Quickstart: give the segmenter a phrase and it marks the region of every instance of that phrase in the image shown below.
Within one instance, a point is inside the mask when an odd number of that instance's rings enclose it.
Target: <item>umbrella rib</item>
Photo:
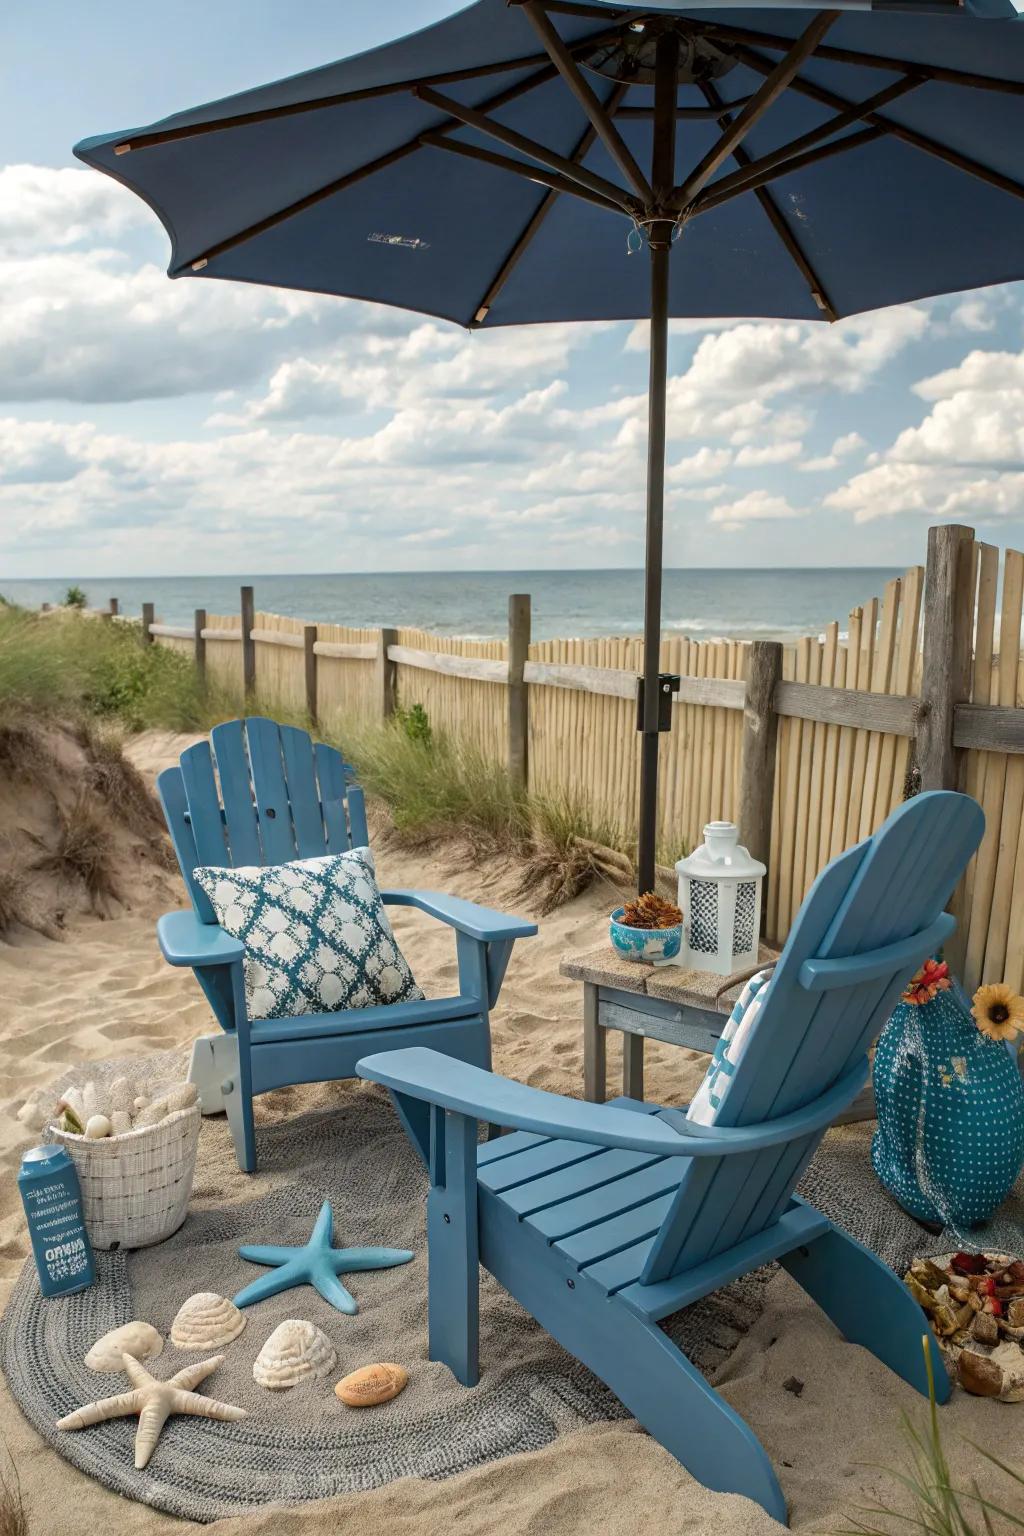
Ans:
[[[716,180],[705,195],[717,203],[724,200],[724,194],[732,194],[746,190],[749,184],[760,185],[763,174],[778,166],[782,168],[778,174],[785,174],[787,163],[809,149],[855,123],[870,117],[872,113],[925,83],[924,77],[913,77],[908,75],[886,87],[864,102],[853,105],[818,127],[802,135],[759,159],[746,161],[746,167]]]
[[[712,120],[719,116],[718,109],[711,107],[677,107],[675,115],[677,121]],[[654,107],[634,107],[624,106],[615,110],[614,115],[617,119],[640,120],[654,120]],[[723,110],[738,110],[746,106],[752,96],[748,95],[729,103],[723,103]]]
[[[820,59],[892,71],[922,74],[937,82],[1014,95],[1024,95],[1024,82],[984,75],[932,63],[922,63],[891,56],[878,55],[824,43],[814,51]],[[708,22],[695,27],[706,36],[772,50],[788,50],[792,44],[792,38],[741,28],[728,23]]]
[[[730,201],[747,191],[759,189],[768,183],[784,177],[796,171],[872,142],[883,136],[886,131],[881,125],[873,124],[845,138],[817,147],[799,155],[794,155],[783,164],[749,176],[742,186],[718,193],[715,185],[686,211],[694,215],[705,213]]]
[[[1024,199],[1024,185],[1001,173],[915,130],[877,113],[872,113],[866,120],[873,126],[903,142],[930,154],[997,189]],[[796,76],[789,87],[798,93],[834,109],[843,110],[853,105],[847,98],[802,77]],[[760,72],[771,68],[770,61],[764,59],[753,49],[742,47],[737,49],[738,57]],[[848,143],[861,136],[856,135],[843,142]]]
[[[572,158],[563,156],[540,143],[504,125],[493,122],[485,113],[466,106],[427,87],[420,87],[414,92],[419,98],[509,147],[520,152],[600,194],[607,199],[617,202],[628,212],[640,212],[639,205],[626,191],[604,177],[585,169]]]
[[[729,125],[684,181],[671,192],[671,201],[675,207],[682,208],[693,201],[723,162],[765,113],[784,92],[790,81],[841,14],[837,11],[823,11],[816,16],[792,44],[785,55],[766,76],[762,84],[738,115],[730,119]]]
[[[550,59],[581,106],[619,169],[644,204],[649,205],[653,200],[651,187],[629,149],[615,127],[613,120],[578,67],[573,50],[566,45],[538,0],[521,0],[523,11],[535,29]],[[593,38],[587,42],[587,50],[599,45],[599,39]]]
[[[814,302],[830,321],[835,322],[839,316],[819,276],[769,192],[763,188],[757,188],[754,194],[787,252],[807,284]],[[720,111],[728,109],[718,96],[717,89],[709,82],[700,82],[700,88],[707,101]],[[752,164],[743,146],[737,146],[731,154],[741,170]],[[723,127],[728,118],[723,116],[719,120]]]
[[[476,308],[471,328],[479,327],[484,323],[491,308],[562,194],[558,190],[550,188],[509,251]],[[588,126],[569,157],[574,162],[581,161],[589,152],[596,140],[597,135],[593,123]],[[607,103],[607,109],[613,113],[630,87],[621,82],[615,88]]]
[[[420,133],[402,144],[306,195],[297,201],[211,246],[204,253],[179,264],[170,273],[175,277],[188,269],[199,272],[214,258],[275,227],[309,208],[418,151],[422,146]],[[554,68],[549,62],[526,79],[497,93],[483,104],[493,111],[557,77]],[[439,133],[452,132],[461,125],[453,119],[434,130]]]
[[[212,133],[264,123],[307,113],[408,92],[416,87],[449,84],[551,64],[545,53],[524,56],[506,61],[470,67],[304,100],[165,129],[155,129],[131,135],[114,146],[114,152],[118,155],[186,140]],[[570,53],[589,50],[618,35],[620,27],[614,26],[569,46]]]
[[[420,135],[420,143],[479,161],[516,174],[524,179],[579,198],[605,210],[623,216],[626,212],[621,205],[558,173],[530,165],[482,147],[448,139],[429,131]]]

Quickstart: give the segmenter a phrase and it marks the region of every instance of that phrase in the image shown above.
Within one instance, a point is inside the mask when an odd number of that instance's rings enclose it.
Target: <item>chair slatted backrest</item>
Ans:
[[[796,1111],[816,1099],[863,1058],[884,1025],[907,982],[949,924],[942,911],[982,835],[985,819],[975,800],[941,790],[923,794],[901,806],[871,838],[840,855],[818,877],[804,901],[766,992],[764,1001],[717,1118],[718,1126],[752,1125]],[[816,1132],[764,1152],[691,1162],[654,1244],[641,1280],[649,1284],[683,1272],[771,1225],[785,1210],[794,1189],[824,1133]],[[903,941],[905,950],[899,959],[886,952]]]
[[[197,743],[182,753],[178,767],[165,770],[156,782],[181,870],[198,914],[205,922],[215,920],[209,900],[192,878],[196,866],[272,865],[368,845],[363,791],[349,781],[350,773],[337,749],[312,741],[307,732],[260,717],[223,723],[213,729],[210,740]]]

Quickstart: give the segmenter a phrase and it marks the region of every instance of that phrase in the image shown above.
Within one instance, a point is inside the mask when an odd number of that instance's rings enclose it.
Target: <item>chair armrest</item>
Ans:
[[[244,955],[244,947],[241,941],[231,936],[219,926],[202,922],[192,909],[166,913],[157,920],[158,943],[165,959],[170,965],[198,968],[228,964],[241,960]]]
[[[523,1085],[425,1048],[411,1048],[368,1056],[355,1065],[359,1076],[379,1083],[394,1093],[428,1101],[450,1111],[510,1128],[597,1145],[670,1156],[701,1157],[753,1152],[823,1128],[855,1097],[866,1079],[868,1064],[866,1057],[816,1101],[795,1112],[760,1125],[738,1128],[697,1127],[674,1113],[670,1124],[659,1116],[576,1100]]]
[[[380,891],[384,904],[414,907],[438,919],[471,938],[485,942],[512,940],[537,934],[537,924],[517,917],[513,917],[453,896],[437,892],[421,890],[396,889]]]

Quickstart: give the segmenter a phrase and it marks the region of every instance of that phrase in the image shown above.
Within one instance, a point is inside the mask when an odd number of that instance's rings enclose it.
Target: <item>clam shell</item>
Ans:
[[[126,1354],[141,1362],[154,1359],[162,1353],[163,1339],[157,1330],[149,1324],[138,1320],[133,1320],[106,1333],[94,1343],[84,1358],[85,1365],[95,1372],[119,1372],[124,1370],[122,1357]]]
[[[171,1342],[181,1350],[205,1350],[226,1345],[237,1337],[246,1325],[246,1316],[227,1298],[215,1292],[200,1292],[187,1299],[178,1311],[171,1328]]]
[[[312,1322],[288,1318],[271,1333],[253,1364],[253,1377],[256,1383],[270,1390],[287,1390],[308,1378],[319,1379],[332,1372],[337,1363],[336,1351],[328,1337]]]
[[[408,1372],[399,1364],[383,1362],[363,1367],[347,1375],[337,1383],[334,1390],[339,1400],[351,1407],[373,1406],[384,1403],[398,1396],[407,1384],[409,1379]]]

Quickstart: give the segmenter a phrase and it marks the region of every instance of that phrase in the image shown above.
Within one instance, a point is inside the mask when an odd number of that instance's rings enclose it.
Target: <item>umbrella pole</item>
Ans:
[[[676,218],[653,218],[648,227],[650,263],[650,347],[645,576],[643,705],[639,724],[641,732],[641,762],[638,861],[638,886],[641,893],[654,889],[656,856],[658,765],[661,704],[660,663],[666,427],[667,356],[669,297],[669,265]],[[675,28],[668,28],[659,36],[656,55],[652,171],[653,190],[659,213],[669,199],[674,179],[679,42]]]
[[[638,863],[638,891],[652,890],[655,882],[660,701],[659,688],[661,628],[666,417],[668,304],[670,244],[657,238],[662,226],[654,226],[650,247],[651,318],[650,325],[649,420],[647,477],[643,695]]]

